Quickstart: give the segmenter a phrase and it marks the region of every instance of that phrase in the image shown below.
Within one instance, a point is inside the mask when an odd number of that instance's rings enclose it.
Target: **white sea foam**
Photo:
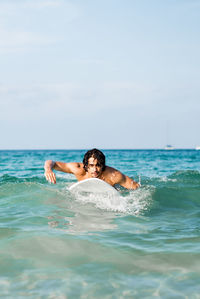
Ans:
[[[159,180],[163,182],[168,182],[168,181],[172,182],[176,182],[177,180],[178,179],[173,179],[166,177],[168,176],[164,176],[159,179]]]
[[[6,279],[2,278],[0,280],[0,287],[3,287],[1,288],[10,286],[10,281],[9,283],[8,279],[4,278]]]
[[[75,199],[83,204],[92,204],[96,206],[98,208],[104,210],[112,211],[121,213],[137,215],[148,209],[151,203],[153,189],[151,188],[141,188],[135,191],[131,191],[124,195],[116,196],[109,195],[105,194],[98,194],[90,193],[86,194],[76,193],[75,195]]]
[[[61,173],[57,172],[56,175],[56,177],[61,178],[63,178],[67,180],[74,180],[74,176],[72,174],[68,173]]]

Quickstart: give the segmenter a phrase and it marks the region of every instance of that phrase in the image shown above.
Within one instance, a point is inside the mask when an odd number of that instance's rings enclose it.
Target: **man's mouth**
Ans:
[[[97,177],[98,176],[98,172],[96,172],[92,173],[93,176]]]

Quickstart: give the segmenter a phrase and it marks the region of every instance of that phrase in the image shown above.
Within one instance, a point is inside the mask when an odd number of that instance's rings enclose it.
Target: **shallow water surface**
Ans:
[[[0,151],[0,213],[1,217],[0,228],[0,294],[2,298],[130,298],[200,298],[200,171],[200,151],[190,150],[176,150],[172,151],[156,150],[104,150],[108,165],[118,169],[136,180],[141,179],[142,187],[135,191],[128,191],[118,187],[120,198],[90,195],[86,196],[73,196],[67,188],[76,181],[72,174],[57,173],[57,185],[50,185],[44,178],[44,161],[48,159],[67,162],[81,161],[85,150],[53,150],[51,151]]]

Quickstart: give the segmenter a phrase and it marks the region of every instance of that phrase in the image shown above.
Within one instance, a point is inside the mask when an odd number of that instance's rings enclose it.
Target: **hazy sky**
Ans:
[[[192,148],[200,144],[200,0],[34,0],[0,0],[0,149],[60,149],[82,148],[86,149],[94,147],[103,148],[163,148],[168,142],[178,148]]]

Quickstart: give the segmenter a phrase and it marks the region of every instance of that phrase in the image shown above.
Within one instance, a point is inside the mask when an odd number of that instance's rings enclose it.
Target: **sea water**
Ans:
[[[90,195],[82,197],[72,195],[67,188],[77,180],[72,174],[57,172],[57,185],[49,184],[44,177],[44,162],[48,159],[67,162],[81,161],[86,150],[43,150],[27,151],[20,150],[16,151],[0,151],[0,297],[5,298],[141,298],[200,298],[200,151],[190,150],[104,150],[107,165],[114,167],[137,181],[141,178],[141,188],[135,191],[129,191],[117,186],[120,193],[120,198]]]

